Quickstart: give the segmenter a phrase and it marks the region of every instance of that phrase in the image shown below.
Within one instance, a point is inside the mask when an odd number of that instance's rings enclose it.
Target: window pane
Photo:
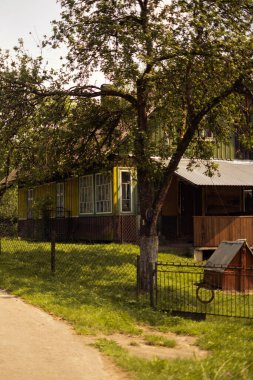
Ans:
[[[124,172],[126,171],[122,172],[121,173],[122,183],[130,183],[131,179],[130,174],[130,172]]]
[[[111,183],[111,175],[109,174],[97,174],[95,178],[96,178],[96,192],[95,190],[96,198],[96,212],[111,212],[112,210]]]
[[[130,172],[126,171],[122,171],[121,174],[121,211],[124,212],[130,212],[132,211],[131,202],[131,176]]]
[[[93,179],[92,175],[90,175],[86,176],[80,177],[79,182],[79,210],[81,214],[89,214],[93,213]]]

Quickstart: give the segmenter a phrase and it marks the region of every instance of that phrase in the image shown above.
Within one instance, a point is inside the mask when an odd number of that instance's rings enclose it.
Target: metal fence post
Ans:
[[[136,260],[136,288],[137,298],[140,294],[140,290],[141,286],[140,281],[140,257],[141,256],[137,255]]]
[[[51,234],[51,272],[54,273],[55,273],[55,242],[56,234],[54,229],[52,229]]]
[[[154,277],[155,289],[155,307],[157,307],[158,303],[158,291],[157,280],[158,268],[158,264],[159,263],[155,262],[154,267],[154,275],[155,279]]]
[[[123,218],[124,217],[120,216],[120,233],[121,245],[123,242]]]
[[[155,308],[154,297],[154,283],[153,279],[154,273],[154,267],[153,263],[149,263],[149,284],[150,300],[150,304],[152,308]]]

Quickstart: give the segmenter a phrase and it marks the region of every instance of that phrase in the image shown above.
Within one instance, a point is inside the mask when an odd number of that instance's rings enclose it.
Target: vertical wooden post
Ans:
[[[54,227],[51,231],[51,272],[54,273],[55,273],[55,239],[56,235]]]

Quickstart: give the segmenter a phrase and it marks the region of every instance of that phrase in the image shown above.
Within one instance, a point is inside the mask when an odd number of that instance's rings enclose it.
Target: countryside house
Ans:
[[[116,166],[105,172],[84,173],[83,175],[29,187],[19,187],[19,235],[24,238],[48,239],[51,229],[55,229],[59,239],[68,240],[130,242],[138,242],[140,220],[139,215],[137,189],[137,183],[134,168]],[[239,149],[232,139],[231,144],[227,146],[223,145],[216,149],[214,162],[218,164],[218,172],[210,177],[205,174],[205,166],[200,164],[188,170],[188,159],[182,159],[174,177],[161,213],[159,228],[160,240],[167,242],[189,243],[196,249],[214,249],[224,240],[247,239],[249,245],[253,247],[253,168],[252,153]]]

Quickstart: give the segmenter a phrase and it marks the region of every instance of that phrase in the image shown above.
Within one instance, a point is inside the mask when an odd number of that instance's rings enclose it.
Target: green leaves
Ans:
[[[133,163],[146,172],[147,176],[161,179],[165,175],[162,167],[152,161],[151,156],[160,156],[164,162],[170,158],[173,165],[165,171],[167,176],[172,174],[183,154],[204,160],[212,157],[212,143],[204,140],[202,132],[209,129],[216,141],[227,143],[238,130],[242,142],[252,146],[252,105],[249,100],[253,95],[252,72],[253,41],[252,32],[252,0],[172,0],[167,2],[156,0],[61,0],[62,11],[60,21],[53,21],[53,34],[51,38],[43,42],[43,46],[55,48],[65,43],[68,49],[65,66],[57,73],[43,66],[42,58],[32,59],[25,51],[21,40],[16,49],[16,55],[13,59],[8,52],[0,52],[0,139],[2,143],[2,158],[13,156],[12,165],[21,166],[26,177],[38,178],[65,175],[86,168],[91,170],[100,165],[105,165],[108,159],[123,162],[131,152]],[[100,69],[110,85],[101,87],[88,85],[91,74]],[[101,103],[89,100],[102,96]]]

